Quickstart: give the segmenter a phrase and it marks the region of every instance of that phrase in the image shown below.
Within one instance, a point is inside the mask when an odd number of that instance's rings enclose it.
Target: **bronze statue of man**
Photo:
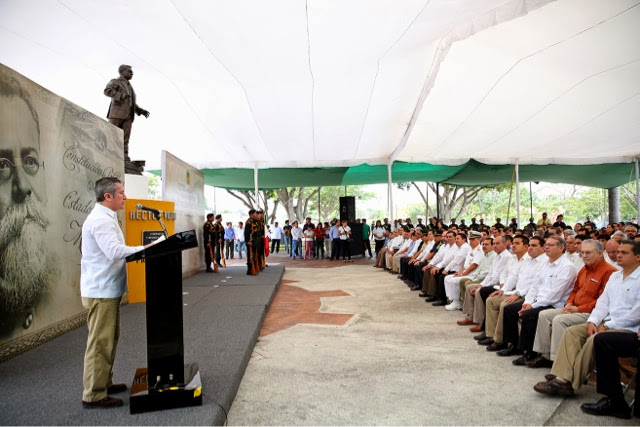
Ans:
[[[111,103],[108,112],[107,117],[111,123],[124,131],[124,153],[125,161],[130,161],[129,154],[129,140],[132,124],[135,114],[144,116],[148,118],[150,114],[147,110],[140,108],[136,103],[136,96],[130,82],[133,76],[133,72],[131,66],[127,65],[121,65],[118,69],[120,77],[116,79],[112,79],[107,85],[104,91],[105,95],[111,98]]]

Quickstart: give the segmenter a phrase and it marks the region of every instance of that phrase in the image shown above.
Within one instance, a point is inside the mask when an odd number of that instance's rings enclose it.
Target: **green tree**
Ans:
[[[156,175],[148,175],[148,198],[154,200],[161,200],[161,178]]]

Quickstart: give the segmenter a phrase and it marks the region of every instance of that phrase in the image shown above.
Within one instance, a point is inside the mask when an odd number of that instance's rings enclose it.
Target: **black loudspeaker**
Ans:
[[[340,221],[347,220],[348,223],[355,223],[356,219],[355,196],[346,196],[344,197],[340,197]]]

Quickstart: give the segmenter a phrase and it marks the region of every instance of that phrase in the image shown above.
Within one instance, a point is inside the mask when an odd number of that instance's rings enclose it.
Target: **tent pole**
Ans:
[[[439,183],[436,183],[436,216],[439,221],[440,218],[440,200],[439,187]]]
[[[530,180],[530,218],[533,218],[532,205],[532,183]],[[526,222],[529,223],[529,221]]]
[[[640,221],[640,171],[638,158],[636,156],[635,160],[636,182],[636,192],[637,210],[636,219]]]
[[[321,192],[321,187],[318,187],[318,220],[320,224],[321,222],[321,208],[320,210],[321,202],[321,197],[320,190]]]
[[[217,212],[216,193],[216,188],[214,185],[213,190],[213,210],[216,214]]]
[[[521,224],[520,211],[520,194],[519,183],[520,185],[519,176],[519,163],[516,159],[515,165],[515,169],[516,191],[516,214],[517,226],[518,228],[522,228]],[[509,221],[508,217],[506,221]]]
[[[425,207],[425,225],[428,225],[429,223],[429,214],[428,195],[429,188],[428,186],[428,182],[425,182]]]
[[[393,215],[393,201],[392,180],[392,165],[393,161],[388,164],[388,184],[389,200],[390,224],[393,225],[394,218]]]
[[[259,209],[259,193],[258,174],[258,170],[257,166],[258,165],[254,166],[254,184],[255,198],[256,204],[255,209]]]

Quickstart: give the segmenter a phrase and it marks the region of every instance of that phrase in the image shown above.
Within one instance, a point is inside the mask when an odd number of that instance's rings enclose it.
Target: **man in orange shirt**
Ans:
[[[611,274],[618,271],[604,259],[604,246],[598,240],[586,240],[582,243],[581,250],[582,258],[585,264],[578,273],[574,287],[564,307],[559,309],[546,310],[540,313],[537,326],[533,349],[539,356],[527,361],[526,365],[533,368],[544,367],[551,367],[564,330],[571,326],[585,323],[596,304],[598,297],[602,294]]]

